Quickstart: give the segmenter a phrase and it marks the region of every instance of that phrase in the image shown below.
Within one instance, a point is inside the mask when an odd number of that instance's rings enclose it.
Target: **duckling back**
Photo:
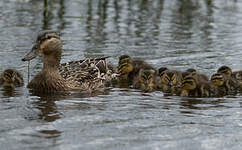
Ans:
[[[196,69],[190,68],[186,70],[185,73],[185,77],[187,75],[191,75],[195,77],[197,79],[195,80],[202,81],[209,81],[209,80],[208,76],[202,73],[196,71]]]

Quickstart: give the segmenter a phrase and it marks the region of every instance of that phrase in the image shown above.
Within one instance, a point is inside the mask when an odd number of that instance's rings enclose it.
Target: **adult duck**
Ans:
[[[27,88],[46,93],[58,92],[61,91],[82,90],[89,91],[96,90],[103,87],[105,83],[111,80],[111,74],[108,66],[105,60],[108,57],[95,58],[71,62],[63,64],[60,64],[61,57],[62,53],[62,42],[59,34],[55,31],[49,30],[45,30],[47,31],[42,31],[38,34],[36,42],[33,46],[31,51],[21,60],[24,61],[29,61],[33,59],[40,54],[43,54],[43,67],[41,71],[28,83]]]

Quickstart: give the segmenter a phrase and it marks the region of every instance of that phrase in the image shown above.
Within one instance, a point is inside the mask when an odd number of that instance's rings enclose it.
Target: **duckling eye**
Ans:
[[[236,75],[236,79],[242,79],[241,75],[238,73]]]
[[[160,77],[162,77],[164,74],[165,73],[160,73]]]

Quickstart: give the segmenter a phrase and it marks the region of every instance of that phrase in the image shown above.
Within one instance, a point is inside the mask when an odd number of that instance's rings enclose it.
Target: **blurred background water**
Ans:
[[[38,31],[45,29],[53,29],[61,32],[63,43],[63,53],[62,62],[80,59],[93,56],[112,56],[108,60],[116,66],[120,55],[125,54],[145,60],[157,68],[164,66],[174,69],[183,70],[192,67],[211,76],[220,65],[228,65],[235,70],[242,69],[242,18],[242,2],[238,0],[95,0],[50,0],[45,3],[43,0],[0,0],[0,72],[9,67],[22,71],[27,84],[27,63],[22,63],[21,59],[32,46]],[[87,95],[77,95],[72,97],[48,96],[39,96],[31,94],[24,86],[11,91],[0,89],[0,148],[6,150],[32,149],[71,150],[115,149],[144,150],[148,149],[197,150],[213,150],[221,149],[240,150],[242,146],[242,125],[241,94],[219,98],[183,98],[175,96],[164,96],[162,92],[145,93],[132,89],[111,88],[102,90],[98,93]],[[41,70],[42,65],[41,56],[30,63],[31,77]]]

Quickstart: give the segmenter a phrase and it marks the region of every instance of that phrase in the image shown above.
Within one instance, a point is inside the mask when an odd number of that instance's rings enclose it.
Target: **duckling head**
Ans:
[[[211,79],[211,82],[215,84],[217,87],[218,85],[218,87],[223,85],[225,81],[225,76],[221,73],[216,73],[212,75],[210,81]]]
[[[44,56],[44,69],[46,66],[51,67],[53,66],[58,68],[61,59],[62,47],[62,42],[61,42],[59,34],[55,31],[49,30],[45,30],[47,31],[40,31],[38,35],[35,43],[32,48],[32,50],[21,60],[24,61],[29,61],[33,59],[39,55],[39,54],[43,54]]]
[[[139,73],[138,77],[139,75],[139,79],[141,83],[141,90],[145,92],[150,92],[154,90],[155,84],[156,70],[152,69],[140,69]]]
[[[164,84],[170,86],[168,87],[176,86],[179,82],[178,76],[175,71],[171,70],[166,70],[164,73],[163,78],[162,76],[162,81]]]
[[[227,77],[231,77],[232,73],[232,69],[230,67],[226,66],[220,66],[222,67],[218,68],[217,73],[220,73],[226,75]]]
[[[123,55],[119,57],[118,70],[118,74],[121,76],[125,76],[126,74],[126,76],[131,72],[133,71],[133,64],[132,64],[133,62],[130,56],[126,55]]]
[[[189,73],[197,72],[196,69],[192,68],[190,68],[185,71],[187,72],[191,72]]]
[[[7,69],[3,71],[2,75],[3,83],[3,87],[15,88],[13,87],[17,86],[21,86],[19,85],[23,84],[23,80],[22,75],[19,74],[19,73],[12,69]]]
[[[186,76],[183,80],[181,86],[179,87],[183,90],[192,90],[196,88],[197,86],[196,79],[192,76]]]
[[[158,73],[161,78],[164,74],[167,69],[168,71],[168,68],[164,67],[162,67],[158,69]]]

